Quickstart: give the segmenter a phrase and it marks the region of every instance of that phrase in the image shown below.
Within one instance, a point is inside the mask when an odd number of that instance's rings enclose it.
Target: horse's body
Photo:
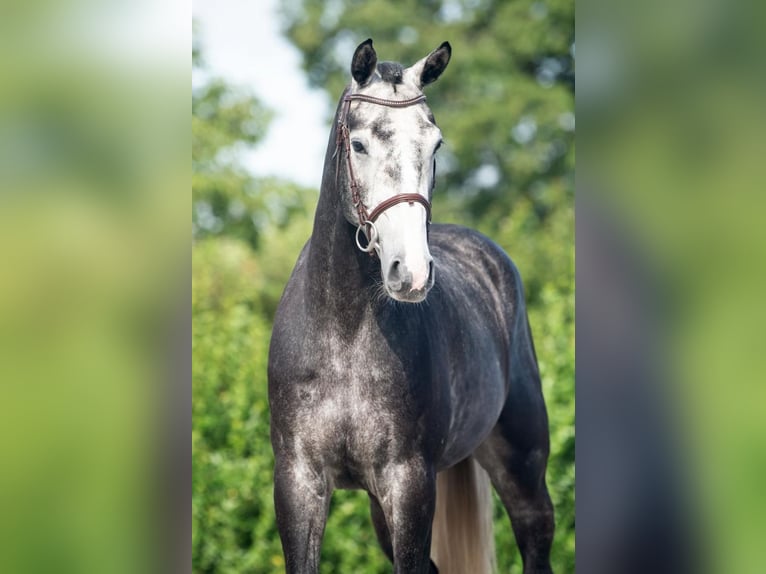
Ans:
[[[337,124],[333,126],[312,236],[300,255],[276,315],[269,359],[269,389],[275,459],[275,504],[288,572],[317,572],[321,541],[332,492],[335,488],[365,489],[370,495],[373,522],[382,546],[398,573],[437,571],[429,559],[438,473],[462,472],[465,482],[445,502],[438,514],[463,521],[468,537],[491,536],[465,513],[488,512],[487,500],[473,502],[476,508],[461,511],[461,497],[476,498],[475,483],[483,474],[470,469],[474,459],[486,470],[510,515],[527,572],[549,572],[548,557],[553,530],[552,510],[544,479],[548,450],[547,420],[519,274],[509,258],[489,239],[471,230],[451,225],[432,225],[427,239],[434,266],[427,272],[434,285],[424,303],[393,303],[382,291],[390,288],[389,276],[378,261],[355,247],[355,228],[348,219],[348,178],[337,158]],[[491,539],[475,542],[461,559],[454,540],[441,540],[439,546],[464,564],[451,563],[452,558],[435,558],[440,572],[480,572],[490,567]],[[400,283],[405,263],[392,264]],[[416,205],[400,205],[398,213],[422,208]]]

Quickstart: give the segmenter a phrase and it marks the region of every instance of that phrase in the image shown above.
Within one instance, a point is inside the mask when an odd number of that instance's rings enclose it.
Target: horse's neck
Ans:
[[[316,313],[323,314],[335,321],[348,321],[352,327],[360,320],[370,305],[372,277],[376,260],[358,250],[355,245],[353,228],[344,217],[341,202],[341,192],[337,186],[343,185],[344,177],[335,178],[335,161],[328,155],[313,228],[307,265],[309,277],[308,289],[311,304]]]

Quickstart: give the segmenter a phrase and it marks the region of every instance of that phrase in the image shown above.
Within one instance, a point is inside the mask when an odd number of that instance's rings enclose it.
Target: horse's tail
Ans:
[[[492,502],[490,482],[487,474],[471,456],[461,462],[437,475],[437,497],[433,528],[431,555],[439,570],[439,574],[490,574],[496,570],[494,540],[492,524]]]

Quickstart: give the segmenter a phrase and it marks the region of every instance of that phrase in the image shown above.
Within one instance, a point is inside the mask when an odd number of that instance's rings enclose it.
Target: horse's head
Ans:
[[[430,204],[435,172],[435,154],[442,141],[441,135],[422,93],[423,87],[437,79],[447,66],[451,53],[450,44],[446,43],[407,69],[394,62],[378,62],[370,39],[357,46],[351,64],[352,82],[339,111],[338,138],[339,170],[345,176],[347,194],[344,198],[345,217],[354,225],[358,226],[357,243],[361,249],[376,252],[380,260],[383,285],[387,294],[395,300],[409,302],[423,301],[434,282],[433,262],[428,245],[428,226],[430,218]]]

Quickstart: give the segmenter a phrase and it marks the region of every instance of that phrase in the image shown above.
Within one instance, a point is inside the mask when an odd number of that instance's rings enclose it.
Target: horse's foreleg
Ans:
[[[322,540],[328,512],[331,493],[324,476],[304,463],[293,459],[289,460],[278,456],[274,474],[274,498],[278,529],[282,543],[287,574],[314,574],[318,572]]]
[[[390,533],[384,512],[378,500],[370,493],[370,508],[372,521],[380,546],[390,561],[393,562],[394,558],[393,551],[393,547]]]
[[[388,547],[393,554],[394,570],[395,574],[426,574],[438,572],[430,559],[431,530],[435,506],[435,470],[422,460],[389,466],[385,472],[385,479],[379,483],[386,485],[384,492],[378,493],[380,502],[380,510],[373,508],[373,515],[377,515],[376,529],[385,551]]]

